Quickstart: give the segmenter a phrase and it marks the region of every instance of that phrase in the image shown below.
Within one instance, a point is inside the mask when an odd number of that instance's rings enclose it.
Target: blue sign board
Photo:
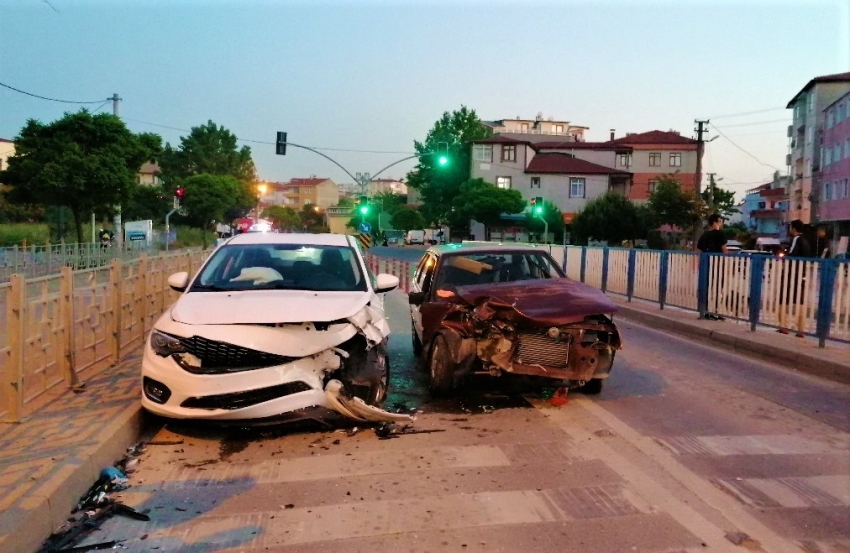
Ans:
[[[372,230],[371,224],[367,222],[361,222],[359,225],[359,230],[361,233],[365,233],[367,234],[371,233],[371,228]]]

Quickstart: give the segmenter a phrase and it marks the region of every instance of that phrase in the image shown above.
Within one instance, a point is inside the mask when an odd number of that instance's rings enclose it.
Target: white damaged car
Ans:
[[[321,409],[330,409],[359,420],[397,420],[391,414],[374,407],[385,399],[389,381],[387,346],[389,327],[384,315],[382,294],[398,287],[398,278],[387,274],[372,276],[353,237],[344,235],[251,233],[237,235],[217,248],[192,280],[186,272],[170,275],[168,284],[182,295],[158,320],[146,341],[142,365],[142,407],[155,414],[172,418],[219,420],[288,420],[321,416]]]

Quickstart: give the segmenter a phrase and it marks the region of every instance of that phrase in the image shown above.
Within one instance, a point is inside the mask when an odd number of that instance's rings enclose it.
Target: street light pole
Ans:
[[[257,187],[258,193],[257,204],[255,214],[255,222],[254,220],[255,225],[259,223],[260,209],[260,201],[262,196],[266,194],[267,186],[264,184],[259,184]]]

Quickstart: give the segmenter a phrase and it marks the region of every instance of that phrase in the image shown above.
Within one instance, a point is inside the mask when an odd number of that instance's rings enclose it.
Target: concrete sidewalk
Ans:
[[[812,337],[798,338],[792,334],[786,335],[779,334],[773,328],[760,326],[751,332],[749,322],[729,319],[723,321],[701,320],[696,312],[667,306],[661,311],[656,304],[639,300],[627,301],[625,297],[608,295],[620,308],[617,315],[655,329],[673,333],[747,356],[781,365],[790,369],[850,385],[850,344],[828,341],[825,348],[819,348],[817,338]]]
[[[140,439],[144,416],[140,404],[139,376],[141,348],[117,365],[87,379],[85,389],[79,393],[64,389],[43,409],[20,423],[0,425],[0,551],[7,553],[34,553],[51,533],[61,526],[78,500],[96,481],[102,469],[120,460],[129,448]],[[771,361],[799,371],[850,384],[850,344],[831,343],[824,349],[818,348],[816,339],[780,335],[767,328],[752,333],[746,323],[729,320],[723,322],[699,320],[694,312],[671,308],[660,310],[655,305],[612,296],[621,308],[618,316],[661,330],[675,333],[750,356]]]
[[[97,480],[102,469],[112,465],[124,456],[127,449],[138,441],[142,428],[139,381],[141,353],[140,349],[119,363],[86,380],[84,389],[77,394],[70,390],[61,391],[46,407],[19,423],[0,425],[0,551],[7,553],[34,553],[51,533],[61,526],[79,499]]]

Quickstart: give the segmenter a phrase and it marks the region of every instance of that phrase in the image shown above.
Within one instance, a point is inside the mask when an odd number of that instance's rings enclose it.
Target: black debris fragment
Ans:
[[[409,424],[399,425],[395,423],[383,423],[373,429],[378,438],[383,440],[396,438],[400,435],[411,434],[418,434],[444,432],[446,431],[443,429],[418,429]]]

